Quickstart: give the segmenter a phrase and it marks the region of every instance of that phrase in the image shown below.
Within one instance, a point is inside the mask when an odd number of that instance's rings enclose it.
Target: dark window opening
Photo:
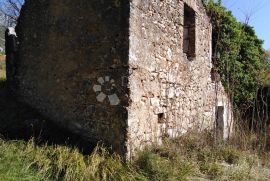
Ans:
[[[224,106],[219,106],[217,107],[216,118],[216,133],[217,139],[223,139],[224,129]]]
[[[158,116],[158,123],[165,123],[165,114],[163,113],[159,113]]]
[[[184,7],[184,23],[183,40],[183,51],[186,55],[188,59],[196,58],[195,57],[195,37],[196,33],[195,20],[195,11],[191,8],[185,4]]]

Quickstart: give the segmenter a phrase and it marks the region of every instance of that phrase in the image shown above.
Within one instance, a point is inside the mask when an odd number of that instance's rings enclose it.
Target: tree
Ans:
[[[270,50],[264,50],[263,59],[266,63],[270,63]]]
[[[213,28],[213,56],[214,54],[213,62],[221,77],[222,82],[226,90],[232,98],[235,108],[241,112],[243,112],[253,105],[257,90],[263,86],[263,80],[260,73],[267,68],[269,63],[265,59],[265,55],[262,47],[263,41],[258,38],[253,28],[249,26],[246,22],[242,23],[237,21],[230,11],[221,5],[221,1],[215,2],[214,0],[205,1],[206,8],[212,22]]]
[[[18,17],[19,17],[20,12],[21,8],[24,3],[24,0],[2,0],[0,6],[0,13],[2,24],[7,27],[16,25]]]
[[[262,70],[261,74],[261,78],[263,82],[263,85],[266,86],[270,86],[270,50],[263,50],[262,59],[263,62],[269,66],[266,66],[264,70]]]

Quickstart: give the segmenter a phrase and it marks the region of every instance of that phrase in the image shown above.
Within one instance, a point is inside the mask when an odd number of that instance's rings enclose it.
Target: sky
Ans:
[[[270,0],[223,0],[223,5],[232,11],[233,15],[241,22],[245,22],[246,17],[250,17],[249,23],[248,24],[254,27],[257,35],[260,39],[264,40],[264,48],[268,50],[270,50]]]

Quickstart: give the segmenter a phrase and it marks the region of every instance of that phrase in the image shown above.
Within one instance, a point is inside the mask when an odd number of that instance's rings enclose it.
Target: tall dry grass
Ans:
[[[148,181],[165,180],[163,181],[194,180],[202,179],[211,180],[233,180],[237,181],[242,180],[270,180],[270,152],[262,155],[253,150],[242,150],[240,146],[235,146],[236,142],[228,142],[224,141],[216,142],[212,134],[208,132],[199,133],[195,130],[177,138],[164,140],[163,144],[159,146],[150,146],[138,153],[138,157],[134,160],[125,162],[117,154],[110,154],[103,148],[98,146],[90,155],[84,155],[79,152],[78,149],[55,145],[53,146],[46,145],[38,146],[32,140],[28,142],[20,141],[8,141],[0,140],[0,180],[62,180],[66,181],[83,180],[103,180],[130,181],[135,180]]]

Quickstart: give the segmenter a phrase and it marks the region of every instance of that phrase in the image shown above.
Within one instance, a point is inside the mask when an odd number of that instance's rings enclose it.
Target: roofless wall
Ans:
[[[16,29],[20,43],[16,74],[18,98],[32,106],[49,119],[70,130],[94,142],[101,141],[110,146],[117,152],[129,156],[146,145],[153,143],[160,143],[164,137],[174,137],[195,128],[199,130],[218,128],[220,137],[229,137],[232,121],[229,101],[219,80],[213,78],[212,72],[211,51],[212,31],[210,21],[200,0],[90,0],[27,0],[24,6]]]

